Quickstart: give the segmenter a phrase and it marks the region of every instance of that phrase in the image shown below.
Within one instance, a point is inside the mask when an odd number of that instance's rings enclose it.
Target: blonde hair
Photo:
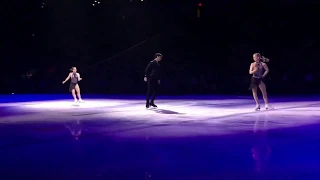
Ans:
[[[262,57],[260,53],[256,53],[253,55],[256,55],[260,58],[262,62],[266,63],[270,61],[270,59],[263,56]]]

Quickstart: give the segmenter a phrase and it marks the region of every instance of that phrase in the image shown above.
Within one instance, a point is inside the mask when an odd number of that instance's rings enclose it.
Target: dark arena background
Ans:
[[[240,1],[230,0],[221,1],[197,0],[182,1],[136,0],[6,0],[1,3],[0,104],[0,176],[2,180],[17,179],[47,180],[68,179],[127,179],[131,180],[154,179],[166,180],[177,179],[187,180],[228,179],[320,179],[320,174],[320,70],[320,52],[318,19],[320,15],[320,2],[308,0],[303,1],[273,0]],[[255,52],[270,59],[268,75],[264,79],[269,97],[269,106],[267,110],[259,88],[258,93],[261,111],[255,111],[256,104],[249,89],[251,78],[249,70]],[[146,109],[147,84],[144,80],[146,66],[154,59],[155,53],[162,53],[164,58],[160,61],[161,77],[158,94],[155,102],[159,107]],[[62,84],[74,65],[83,78],[79,83],[84,103],[75,102],[69,90],[69,82]]]

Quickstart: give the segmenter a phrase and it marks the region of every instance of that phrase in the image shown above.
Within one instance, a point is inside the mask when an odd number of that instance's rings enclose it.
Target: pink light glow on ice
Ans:
[[[313,105],[318,102],[293,102],[272,103],[277,108],[274,110],[263,110],[260,112],[255,112],[252,100],[242,99],[214,100],[161,100],[157,101],[159,108],[147,110],[145,107],[145,100],[127,100],[105,99],[87,99],[84,103],[76,104],[68,100],[31,102],[9,103],[0,103],[0,107],[10,107],[10,115],[2,116],[0,122],[2,124],[34,122],[55,122],[78,121],[84,122],[103,121],[115,121],[125,123],[114,129],[128,128],[126,123],[130,122],[137,124],[142,127],[150,127],[143,130],[131,130],[130,132],[137,135],[146,133],[151,134],[156,134],[160,136],[198,135],[201,134],[221,134],[242,131],[252,130],[256,121],[268,121],[268,129],[299,126],[319,122],[320,116],[320,107]],[[126,133],[117,133],[117,135],[126,136]],[[165,127],[157,126],[162,124],[169,124]],[[113,129],[109,127],[108,132]],[[224,128],[219,128],[219,126],[224,126]]]

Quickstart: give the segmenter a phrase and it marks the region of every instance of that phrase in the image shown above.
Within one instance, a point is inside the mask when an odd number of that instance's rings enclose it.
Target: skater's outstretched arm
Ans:
[[[70,72],[68,76],[65,80],[65,81],[62,82],[62,84],[63,84],[71,78],[71,74]]]

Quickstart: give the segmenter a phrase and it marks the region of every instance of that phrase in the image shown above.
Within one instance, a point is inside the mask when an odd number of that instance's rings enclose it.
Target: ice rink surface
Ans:
[[[11,173],[10,167],[23,169],[28,177],[39,178],[47,178],[46,174],[39,174],[40,170],[57,178],[75,178],[79,175],[97,179],[112,178],[127,179],[120,171],[126,172],[134,177],[144,177],[146,173],[153,174],[158,179],[197,177],[202,174],[204,179],[224,177],[231,172],[236,176],[241,175],[251,177],[257,173],[268,172],[273,177],[277,175],[291,179],[290,172],[294,172],[297,177],[299,173],[316,172],[320,169],[320,135],[319,131],[320,113],[320,98],[314,97],[301,97],[271,98],[270,103],[275,109],[266,111],[261,100],[261,111],[254,111],[255,105],[251,97],[235,96],[160,97],[156,102],[158,108],[146,109],[143,97],[92,97],[84,98],[85,103],[75,103],[67,96],[54,95],[27,96],[16,96],[0,96],[0,151],[6,161],[2,166],[3,173]],[[68,163],[71,172],[80,172],[76,175],[61,169],[56,175],[53,170],[43,165],[45,159],[52,162],[51,166],[59,169],[62,163]],[[78,170],[73,167],[75,157],[77,157],[98,168],[87,171],[80,171],[88,165],[81,166]],[[192,163],[198,164],[200,169],[187,170]],[[219,169],[219,164],[228,161],[224,169]],[[39,168],[26,167],[30,161]],[[40,153],[47,153],[47,156],[35,157]],[[211,155],[212,160],[200,159]],[[172,168],[177,168],[177,173],[172,173]],[[98,157],[107,159],[96,162]],[[110,171],[100,171],[104,167]],[[77,152],[69,154],[75,148]],[[60,157],[70,159],[63,161]],[[92,155],[91,160],[86,152]],[[313,173],[314,177],[318,177],[317,173]],[[80,156],[78,151],[85,153]],[[16,173],[13,177],[20,177]]]

